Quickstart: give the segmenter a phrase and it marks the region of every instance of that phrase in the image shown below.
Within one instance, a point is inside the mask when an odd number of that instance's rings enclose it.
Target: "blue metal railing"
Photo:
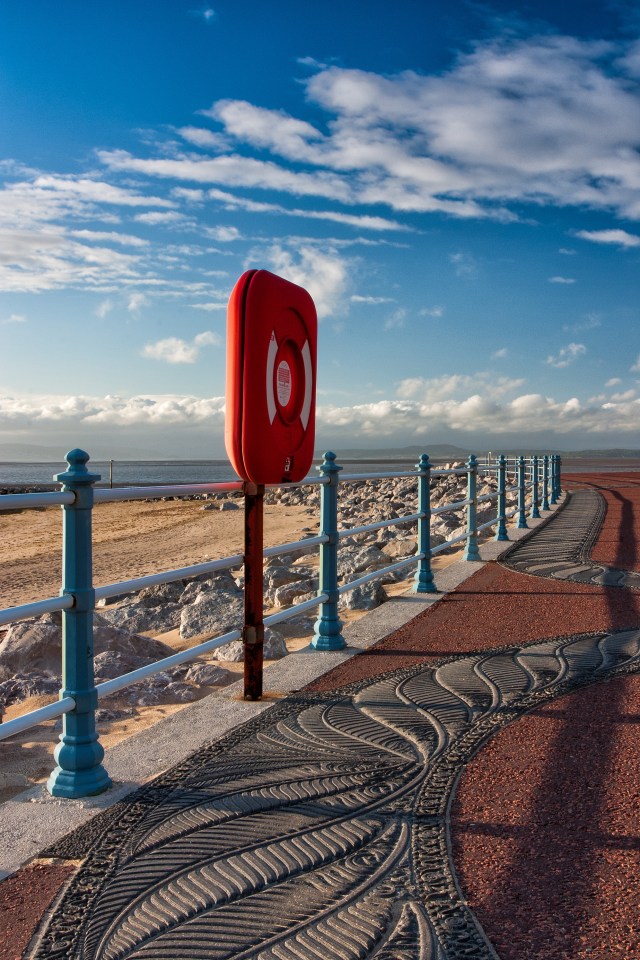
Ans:
[[[479,560],[478,534],[496,526],[495,540],[508,540],[506,522],[517,514],[517,527],[526,527],[527,505],[532,517],[539,517],[540,482],[538,457],[513,460],[514,485],[507,486],[511,461],[501,455],[493,465],[480,466],[473,454],[462,468],[434,469],[424,453],[413,472],[342,474],[334,453],[326,453],[318,476],[285,487],[320,486],[320,535],[264,549],[263,557],[272,557],[308,547],[319,547],[319,583],[317,596],[264,618],[264,626],[272,626],[319,608],[311,645],[318,650],[338,650],[345,646],[338,609],[340,595],[367,583],[416,565],[413,590],[418,593],[437,592],[430,560],[437,554],[465,541],[463,560]],[[68,470],[54,478],[62,485],[61,492],[8,495],[1,497],[2,510],[22,510],[45,506],[63,507],[63,584],[60,596],[0,610],[0,624],[61,610],[63,622],[62,684],[58,701],[0,725],[0,741],[45,721],[63,717],[63,730],[54,754],[57,765],[46,784],[53,795],[74,798],[103,792],[111,783],[102,763],[104,752],[96,732],[95,713],[99,700],[157,673],[196,658],[242,636],[240,628],[95,686],[93,664],[93,615],[97,600],[239,566],[245,560],[241,554],[93,588],[92,513],[95,503],[245,491],[243,482],[95,489],[99,477],[87,471],[88,454],[76,448],[67,455]],[[416,478],[419,512],[344,529],[338,528],[338,504],[342,484],[385,479]],[[345,583],[339,584],[339,545],[343,539],[406,523],[417,526],[417,553]],[[467,476],[467,495],[464,499],[431,508],[432,480],[448,476]],[[431,517],[465,509],[466,532],[431,547]],[[557,502],[561,492],[561,462],[558,456],[543,457],[542,510]],[[478,497],[478,472],[497,476],[498,490]],[[497,500],[497,516],[477,525],[478,504]],[[518,506],[507,511],[507,496],[518,493]]]

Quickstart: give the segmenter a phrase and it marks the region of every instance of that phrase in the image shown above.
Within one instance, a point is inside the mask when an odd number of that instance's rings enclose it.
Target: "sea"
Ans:
[[[102,477],[97,486],[108,487],[224,482],[238,479],[229,461],[222,460],[135,460],[89,461],[89,469]],[[67,469],[64,462],[1,462],[0,467],[0,493],[24,489],[57,489],[52,476]],[[640,470],[640,458],[608,458],[604,457],[574,458],[565,455],[562,462],[563,472],[611,472]],[[393,473],[414,470],[416,459],[359,459],[355,460],[337,460],[343,468],[343,474],[388,472]],[[317,468],[321,461],[316,460],[308,475],[318,476]],[[442,466],[444,462],[432,459],[433,466]],[[483,465],[483,457],[478,460]]]
[[[107,487],[209,483],[239,480],[228,460],[189,460],[129,461],[125,460],[109,461],[90,460],[88,466],[91,472],[99,474],[101,479],[96,486]],[[2,462],[0,466],[0,493],[10,490],[26,488],[57,488],[52,476],[65,470],[67,464],[50,462]],[[371,473],[408,471],[415,469],[415,463],[413,459],[387,461],[377,460],[339,461],[345,473]],[[308,476],[318,476],[317,468],[322,461],[316,460]]]

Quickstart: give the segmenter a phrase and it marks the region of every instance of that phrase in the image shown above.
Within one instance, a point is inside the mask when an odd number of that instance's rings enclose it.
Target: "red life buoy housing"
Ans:
[[[313,300],[306,290],[265,270],[250,270],[241,276],[234,287],[228,304],[225,445],[231,463],[241,478],[260,484],[301,481],[311,468],[314,450],[317,337],[317,318]]]

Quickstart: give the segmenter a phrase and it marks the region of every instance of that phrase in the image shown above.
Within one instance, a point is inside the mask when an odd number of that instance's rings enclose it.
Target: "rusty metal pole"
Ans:
[[[263,649],[264,635],[263,612],[263,526],[264,486],[246,482],[245,487],[245,527],[244,560],[245,581],[244,588],[244,627],[243,632],[244,654],[244,699],[254,701],[261,699],[263,688]]]

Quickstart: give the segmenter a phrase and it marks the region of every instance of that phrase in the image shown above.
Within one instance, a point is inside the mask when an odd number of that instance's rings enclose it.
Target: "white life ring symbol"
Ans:
[[[266,393],[268,416],[272,425],[277,412],[277,406],[274,388],[274,368],[279,346],[274,331],[272,331],[268,348],[266,368]],[[303,401],[299,416],[304,430],[306,430],[309,421],[312,398],[312,367],[309,343],[306,339],[301,352],[304,369],[305,386]],[[289,369],[285,362],[284,365]]]

